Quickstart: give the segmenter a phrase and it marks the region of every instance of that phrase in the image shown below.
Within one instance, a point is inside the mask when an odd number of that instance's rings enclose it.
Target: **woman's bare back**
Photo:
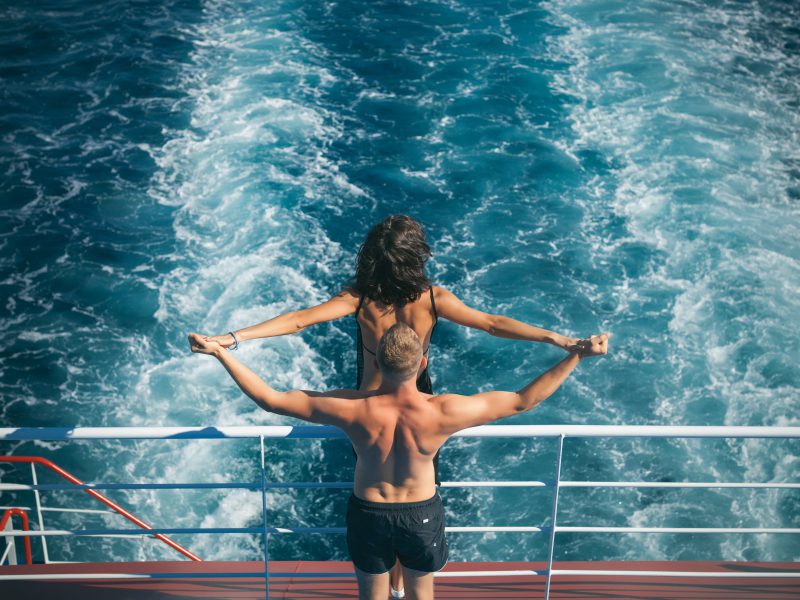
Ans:
[[[432,332],[437,320],[434,301],[430,290],[422,293],[417,300],[402,307],[386,306],[365,298],[356,314],[356,318],[361,331],[361,340],[364,359],[363,372],[360,385],[362,390],[379,388],[381,382],[381,377],[375,361],[375,355],[379,341],[385,332],[393,325],[399,322],[409,325],[419,336],[426,356],[427,356]]]

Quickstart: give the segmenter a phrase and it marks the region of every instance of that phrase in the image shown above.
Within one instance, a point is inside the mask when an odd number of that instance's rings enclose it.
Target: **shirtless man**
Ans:
[[[354,487],[347,509],[347,543],[358,581],[360,600],[385,600],[389,594],[389,572],[398,558],[403,568],[406,593],[410,600],[433,599],[433,573],[443,568],[448,558],[442,503],[435,487],[433,457],[449,437],[459,430],[487,423],[531,409],[551,395],[567,378],[583,357],[607,354],[608,334],[593,336],[579,343],[580,350],[573,353],[517,392],[492,391],[468,396],[453,394],[432,395],[418,391],[415,378],[427,364],[418,335],[407,325],[397,322],[381,338],[376,357],[383,379],[381,387],[372,391],[338,390],[324,392],[298,391],[278,392],[269,386],[219,344],[195,333],[189,335],[191,351],[212,355],[219,360],[242,390],[264,410],[342,429],[352,443],[358,456]]]

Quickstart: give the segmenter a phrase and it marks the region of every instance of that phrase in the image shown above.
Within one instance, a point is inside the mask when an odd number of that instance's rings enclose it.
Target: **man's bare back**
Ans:
[[[354,494],[362,499],[377,502],[412,502],[431,498],[436,490],[434,479],[433,456],[446,439],[437,429],[437,397],[417,391],[415,383],[413,389],[406,389],[393,393],[373,392],[365,398],[355,402],[358,406],[353,424],[343,429],[352,442],[358,457],[355,476]]]

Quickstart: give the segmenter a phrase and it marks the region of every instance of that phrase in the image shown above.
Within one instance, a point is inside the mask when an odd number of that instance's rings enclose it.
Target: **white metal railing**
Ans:
[[[39,537],[44,542],[48,536],[96,536],[143,537],[155,534],[259,534],[264,539],[264,571],[260,573],[213,573],[215,577],[251,577],[259,575],[265,578],[268,599],[270,577],[291,575],[287,573],[269,573],[269,536],[277,534],[338,534],[346,532],[343,527],[311,527],[285,528],[269,526],[266,505],[266,491],[272,489],[349,489],[353,483],[341,482],[271,482],[267,480],[265,439],[328,439],[345,437],[341,431],[332,427],[304,426],[247,426],[240,427],[4,428],[0,428],[0,441],[120,439],[258,439],[261,460],[261,480],[253,482],[207,483],[202,482],[158,483],[39,484],[33,471],[31,485],[0,483],[0,491],[30,491],[34,493],[39,525],[39,531],[4,531],[3,535],[11,537]],[[552,568],[557,533],[683,533],[704,534],[739,533],[800,534],[800,528],[579,527],[557,525],[559,489],[565,487],[732,488],[800,489],[800,482],[723,482],[561,481],[561,468],[565,438],[800,438],[800,427],[651,426],[531,425],[495,425],[465,429],[453,437],[485,437],[558,438],[554,481],[484,481],[444,482],[441,487],[546,487],[554,489],[550,525],[530,526],[446,527],[447,532],[505,532],[548,533],[547,567],[545,571],[525,570],[436,573],[436,577],[454,577],[514,575],[542,575],[546,576],[545,599],[549,598],[551,577],[555,575],[721,577],[800,577],[800,571],[728,573],[704,572],[589,570],[561,570]],[[263,527],[153,528],[145,533],[140,529],[48,530],[44,526],[39,492],[49,490],[82,490],[87,489],[242,489],[261,490]],[[0,575],[0,581],[13,579],[174,578],[192,576],[186,573],[120,574],[77,573],[73,574]],[[349,576],[313,573],[305,576]]]

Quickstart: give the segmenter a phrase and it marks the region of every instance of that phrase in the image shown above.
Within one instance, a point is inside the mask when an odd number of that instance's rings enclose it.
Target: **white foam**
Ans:
[[[17,337],[22,340],[35,342],[44,341],[51,341],[59,338],[66,337],[70,335],[68,332],[63,332],[45,333],[37,331],[24,331]]]
[[[796,421],[800,399],[796,383],[774,384],[765,377],[775,363],[786,372],[794,367],[779,364],[774,341],[797,345],[797,335],[786,328],[800,313],[797,297],[798,251],[797,210],[788,192],[795,184],[786,166],[797,162],[800,119],[790,98],[796,98],[798,58],[784,53],[781,37],[789,34],[790,15],[777,6],[769,16],[731,5],[713,6],[698,1],[688,10],[681,6],[613,5],[599,19],[591,1],[554,1],[544,4],[555,24],[567,31],[550,38],[551,59],[570,65],[554,74],[554,89],[575,99],[568,107],[573,136],[556,144],[577,161],[585,149],[600,151],[613,162],[612,176],[590,181],[578,200],[584,211],[587,231],[607,213],[624,220],[626,231],[616,243],[594,240],[595,264],[616,264],[629,240],[654,250],[653,267],[635,279],[624,279],[617,287],[611,326],[648,306],[647,293],[673,298],[667,331],[657,343],[668,349],[661,353],[674,369],[674,381],[658,382],[654,416],[662,423],[698,423],[693,413],[699,398],[710,397],[724,404],[725,424],[776,424]],[[780,511],[776,495],[744,491],[728,504],[736,519],[774,523]],[[776,458],[764,442],[746,441],[739,463],[749,478],[768,481]],[[624,545],[629,557],[671,558],[671,543],[662,536],[625,536]],[[682,511],[681,505],[669,502],[633,513],[632,519],[639,524]],[[752,545],[759,559],[788,559],[771,539],[760,536]],[[720,558],[744,558],[739,539],[719,543]],[[724,454],[708,451],[698,457],[705,469],[728,463]],[[748,70],[738,73],[730,66],[750,62],[770,66],[763,74]],[[650,66],[633,81],[628,68],[637,61]],[[777,230],[788,236],[784,244],[773,244]],[[684,201],[680,191],[692,191],[694,200]],[[733,476],[723,468],[719,477]],[[776,24],[765,34],[770,19]]]
[[[136,374],[134,398],[115,406],[114,420],[130,424],[240,424],[289,423],[288,419],[262,412],[236,388],[222,367],[210,357],[190,353],[184,335],[190,331],[221,333],[259,322],[283,312],[321,302],[331,293],[310,272],[344,282],[343,250],[328,238],[317,222],[292,208],[297,194],[312,200],[324,198],[329,208],[364,199],[367,193],[351,183],[327,149],[343,131],[337,116],[304,99],[303,93],[335,84],[338,77],[328,70],[291,59],[299,49],[313,53],[315,47],[297,31],[278,31],[265,26],[270,11],[242,13],[224,3],[209,2],[204,22],[191,31],[196,47],[180,79],[180,88],[194,101],[190,129],[173,131],[165,145],[143,148],[159,166],[148,193],[160,203],[175,208],[176,267],[156,280],[159,298],[155,319],[171,332],[176,347],[163,359],[142,347],[133,357]],[[333,371],[331,362],[316,352],[300,335],[246,343],[235,355],[279,389],[326,389]],[[257,493],[228,490],[190,503],[194,495],[178,494],[167,503],[162,492],[136,492],[134,505],[148,507],[159,522],[189,526],[258,526],[262,507]],[[211,472],[241,479],[246,462],[236,458],[235,450],[196,441],[156,453],[140,444],[127,468],[134,478],[155,481],[204,481]],[[207,559],[258,559],[258,536],[195,536],[190,547]],[[290,504],[287,494],[270,494],[274,509]],[[140,548],[140,558],[157,556],[163,551],[150,545]],[[286,87],[287,78],[298,85]]]

